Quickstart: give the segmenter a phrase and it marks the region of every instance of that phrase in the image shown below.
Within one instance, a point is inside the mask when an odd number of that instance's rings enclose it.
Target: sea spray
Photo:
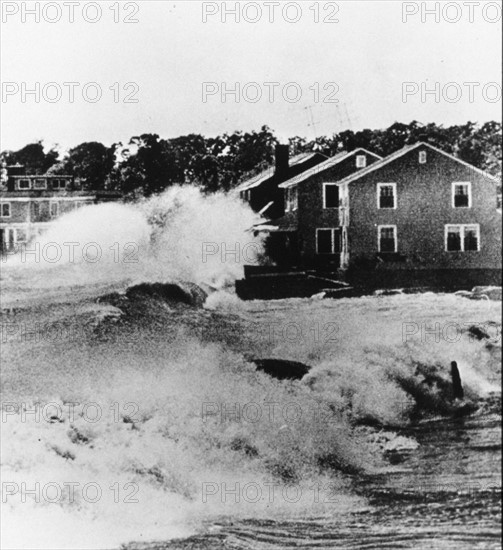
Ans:
[[[114,286],[166,279],[204,280],[222,286],[242,268],[236,263],[225,264],[216,254],[192,266],[189,260],[199,258],[201,240],[208,238],[203,209],[230,205],[228,197],[205,198],[192,189],[176,188],[164,195],[137,205],[103,205],[92,218],[91,237],[113,246],[121,235],[100,236],[100,216],[112,207],[118,227],[125,226],[124,241],[146,239],[140,263],[116,267],[116,262],[60,264],[43,273],[39,266],[8,263],[5,289],[15,306],[4,317],[10,328],[23,327],[3,342],[2,401],[14,404],[2,425],[2,480],[12,484],[1,507],[15,529],[2,534],[2,545],[11,548],[104,548],[134,541],[165,540],[202,531],[222,518],[303,518],[324,515],[339,518],[366,503],[352,492],[360,477],[391,468],[384,453],[413,452],[417,446],[412,438],[396,434],[396,429],[405,429],[417,404],[410,387],[435,398],[442,395],[437,382],[448,383],[450,361],[457,360],[468,397],[483,396],[491,391],[490,376],[499,376],[500,343],[470,337],[468,327],[500,322],[499,304],[469,301],[457,296],[427,294],[332,300],[288,300],[269,302],[242,302],[217,291],[203,309],[186,304],[169,304],[155,296],[136,296],[129,308],[110,316],[99,281]],[[312,373],[299,382],[273,380],[245,358],[252,352],[255,356],[297,360],[313,366]],[[21,501],[23,482],[28,490],[51,484],[61,488],[67,483],[98,484],[103,497],[93,503],[93,493],[76,492],[75,497],[49,502],[41,487],[42,503],[28,495]],[[214,227],[212,242],[246,238],[254,215],[246,210],[240,219],[222,217],[222,227]],[[77,331],[77,339],[57,332],[38,339],[32,338],[34,322],[58,320],[75,326],[88,325],[92,316],[91,331]],[[455,337],[440,330],[440,341],[414,328],[456,322],[462,329]],[[170,236],[180,240],[192,225],[199,238],[189,243],[180,258]],[[63,234],[50,237],[71,240],[72,223],[67,224]],[[77,295],[70,285],[80,283],[83,292]],[[59,285],[58,305],[51,303]],[[68,216],[87,216],[86,209]],[[23,415],[23,408],[41,413]],[[269,488],[277,488],[271,503]]]
[[[230,284],[243,274],[243,264],[258,262],[262,254],[262,241],[250,230],[260,219],[247,205],[233,197],[222,193],[206,196],[195,186],[175,186],[156,196],[130,204],[112,203],[86,206],[60,217],[32,243],[20,247],[16,255],[8,257],[3,266],[6,277],[22,268],[24,278],[28,272],[45,279],[44,270],[51,270],[49,286],[83,284],[102,282],[162,282],[178,279],[220,287]]]

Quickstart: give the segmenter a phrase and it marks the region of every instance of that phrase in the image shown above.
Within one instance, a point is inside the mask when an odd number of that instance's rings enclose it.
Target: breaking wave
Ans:
[[[211,254],[204,263],[200,257],[205,243],[258,243],[245,231],[256,221],[253,213],[225,196],[203,197],[197,190],[175,187],[162,196],[136,205],[102,205],[86,208],[63,217],[38,241],[41,246],[53,242],[98,242],[103,249],[136,242],[139,262],[131,264],[108,261],[23,265],[20,258],[11,258],[4,273],[5,294],[14,306],[4,316],[2,382],[2,475],[4,483],[2,545],[11,548],[113,548],[131,542],[165,541],[209,531],[225,518],[283,519],[338,516],[367,506],[358,482],[373,473],[387,471],[419,446],[407,428],[410,424],[452,414],[449,361],[458,361],[466,397],[484,412],[500,403],[497,393],[501,355],[499,302],[476,302],[460,296],[427,294],[367,297],[341,300],[297,299],[266,302],[241,302],[227,285],[241,273],[241,262],[223,262],[219,254]],[[303,380],[278,380],[256,369],[254,357],[300,361],[311,368]],[[427,332],[438,321],[440,338]]]
[[[148,282],[181,279],[222,287],[241,277],[244,264],[256,262],[262,253],[262,242],[249,229],[260,220],[246,204],[223,192],[206,197],[198,188],[191,186],[174,186],[162,194],[133,204],[108,203],[83,207],[60,217],[37,239],[6,260],[5,268],[38,271],[51,270],[50,286],[121,281]]]

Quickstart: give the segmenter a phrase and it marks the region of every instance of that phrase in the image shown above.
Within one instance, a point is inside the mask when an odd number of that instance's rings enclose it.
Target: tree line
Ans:
[[[132,137],[127,144],[119,142],[108,147],[98,142],[86,142],[70,149],[61,157],[55,146],[46,152],[42,141],[29,144],[17,151],[4,151],[0,153],[2,165],[23,164],[29,174],[60,174],[71,175],[78,179],[85,191],[110,190],[122,192],[127,199],[134,199],[158,193],[175,184],[192,184],[200,186],[205,192],[228,191],[245,179],[272,165],[277,138],[269,127],[263,126],[259,131],[226,133],[220,136],[208,138],[196,133],[165,140],[156,134],[144,134]],[[310,141],[298,136],[289,139],[291,156],[314,150],[330,157],[344,150],[351,151],[361,146],[380,155],[386,156],[407,145],[424,140],[501,179],[502,152],[501,143],[501,123],[490,121],[481,125],[473,122],[447,127],[430,123],[425,125],[413,120],[410,124],[395,123],[386,129],[353,131],[347,130]]]

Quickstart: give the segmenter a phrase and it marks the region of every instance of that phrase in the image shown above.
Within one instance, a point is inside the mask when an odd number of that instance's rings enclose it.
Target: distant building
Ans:
[[[403,270],[445,272],[445,277],[460,271],[492,270],[495,278],[502,265],[501,238],[501,210],[497,203],[497,180],[483,171],[427,143],[421,142],[406,147],[383,159],[372,153],[359,149],[343,156],[339,155],[282,183],[279,187],[285,190],[285,215],[278,220],[264,224],[263,229],[270,231],[272,239],[283,246],[282,254],[300,267],[334,271],[354,266],[362,272],[375,269],[386,272]]]
[[[276,145],[275,158],[275,165],[244,181],[234,189],[242,200],[248,202],[253,210],[259,213],[266,219],[276,218],[284,214],[283,190],[278,187],[283,182],[327,160],[325,155],[315,152],[303,153],[289,158],[289,145]]]
[[[71,175],[27,175],[23,166],[16,165],[7,167],[6,181],[0,189],[0,253],[4,253],[15,249],[17,245],[28,242],[48,228],[59,216],[86,205],[117,200],[121,198],[120,193],[101,191],[94,192],[82,191]]]

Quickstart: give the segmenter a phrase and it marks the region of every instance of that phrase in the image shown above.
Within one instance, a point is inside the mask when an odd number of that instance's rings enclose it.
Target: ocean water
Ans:
[[[2,411],[1,438],[2,486],[2,548],[48,549],[275,548],[500,548],[501,494],[501,302],[469,300],[460,296],[434,293],[383,295],[340,300],[308,299],[242,302],[233,294],[231,282],[240,275],[242,264],[214,254],[202,260],[205,243],[255,243],[246,230],[254,216],[245,209],[208,227],[205,220],[231,205],[227,197],[204,198],[192,190],[176,189],[156,201],[139,205],[91,207],[61,220],[40,243],[99,242],[103,251],[137,243],[138,262],[125,264],[112,256],[95,261],[28,262],[14,257],[2,265]],[[213,289],[203,309],[146,296],[120,301],[108,297],[140,281],[192,281]],[[313,367],[302,381],[279,381],[255,369],[253,357],[298,360]],[[455,416],[449,380],[450,361],[457,360],[467,400],[478,406],[470,416]],[[187,233],[191,241],[177,246]]]

